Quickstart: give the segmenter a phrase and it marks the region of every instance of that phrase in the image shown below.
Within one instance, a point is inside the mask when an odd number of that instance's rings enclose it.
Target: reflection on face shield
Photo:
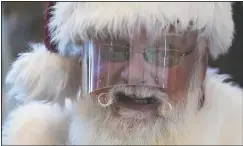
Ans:
[[[83,77],[82,94],[88,94],[98,89],[109,88],[119,85],[146,86],[158,88],[166,92],[171,92],[175,90],[179,90],[187,85],[189,81],[190,70],[192,70],[192,67],[193,61],[188,65],[187,61],[183,61],[183,58],[191,53],[195,49],[196,37],[187,37],[184,35],[180,35],[169,35],[158,41],[145,41],[137,40],[128,42],[121,40],[114,40],[110,39],[106,40],[91,40],[85,43],[82,48],[84,53],[83,53],[81,66],[82,66]]]

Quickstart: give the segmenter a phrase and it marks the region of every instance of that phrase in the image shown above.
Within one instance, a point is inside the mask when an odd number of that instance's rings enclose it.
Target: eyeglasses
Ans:
[[[180,58],[188,55],[193,52],[194,49],[190,49],[189,51],[182,53],[178,50],[174,49],[164,49],[156,48],[146,49],[143,51],[138,51],[140,52],[134,51],[129,47],[119,45],[101,44],[99,46],[101,57],[103,60],[107,61],[116,62],[120,62],[127,61],[131,59],[133,54],[136,53],[142,53],[145,61],[149,63],[157,66],[170,67],[174,66],[179,64],[180,60]]]

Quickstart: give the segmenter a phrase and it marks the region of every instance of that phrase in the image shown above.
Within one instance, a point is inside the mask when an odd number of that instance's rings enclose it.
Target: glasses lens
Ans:
[[[130,56],[130,52],[128,47],[117,45],[108,45],[104,44],[106,45],[100,45],[100,48],[101,58],[106,61],[119,62],[125,61],[129,60]]]
[[[159,66],[170,67],[178,64],[179,62],[180,56],[180,52],[177,50],[165,49],[167,50],[159,49],[148,49],[144,54],[144,58],[148,63],[153,64],[157,66]]]

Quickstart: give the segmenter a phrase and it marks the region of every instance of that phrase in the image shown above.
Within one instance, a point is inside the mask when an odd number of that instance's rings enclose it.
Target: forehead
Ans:
[[[175,44],[186,44],[193,43],[197,42],[198,36],[198,32],[196,31],[187,31],[180,33],[175,32],[171,31],[172,32],[161,32],[160,36],[148,36],[145,32],[140,34],[138,37],[138,35],[134,36],[134,38],[119,37],[115,37],[111,35],[110,35],[106,37],[100,37],[92,38],[91,36],[91,39],[97,43],[106,43],[125,44],[144,44],[162,44],[166,43]],[[82,44],[81,42],[80,44]],[[78,40],[77,41],[78,43]]]
[[[172,33],[165,33],[159,37],[151,37],[151,38],[146,35],[147,34],[142,32],[140,36],[135,36],[135,37],[131,39],[127,38],[115,38],[111,36],[104,38],[92,39],[95,44],[100,45],[115,45],[121,46],[128,47],[131,49],[141,50],[146,49],[154,49],[158,48],[162,49],[166,47],[172,49],[180,50],[181,52],[185,52],[193,49],[197,47],[198,42],[197,31],[185,31],[187,32],[180,33],[176,33],[170,32]]]

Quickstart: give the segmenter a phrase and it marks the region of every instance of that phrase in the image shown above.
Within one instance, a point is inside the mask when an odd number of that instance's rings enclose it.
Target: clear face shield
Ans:
[[[178,91],[184,91],[188,86],[191,74],[193,61],[195,58],[191,57],[196,55],[188,55],[194,52],[197,36],[195,32],[187,32],[182,34],[167,34],[157,39],[153,39],[141,38],[134,40],[108,39],[98,40],[100,39],[94,39],[84,43],[82,47],[81,65],[82,71],[82,96],[84,96],[92,93],[99,94],[104,92],[108,92],[108,90],[116,86],[137,86],[149,88],[155,88],[167,93],[169,96]]]

